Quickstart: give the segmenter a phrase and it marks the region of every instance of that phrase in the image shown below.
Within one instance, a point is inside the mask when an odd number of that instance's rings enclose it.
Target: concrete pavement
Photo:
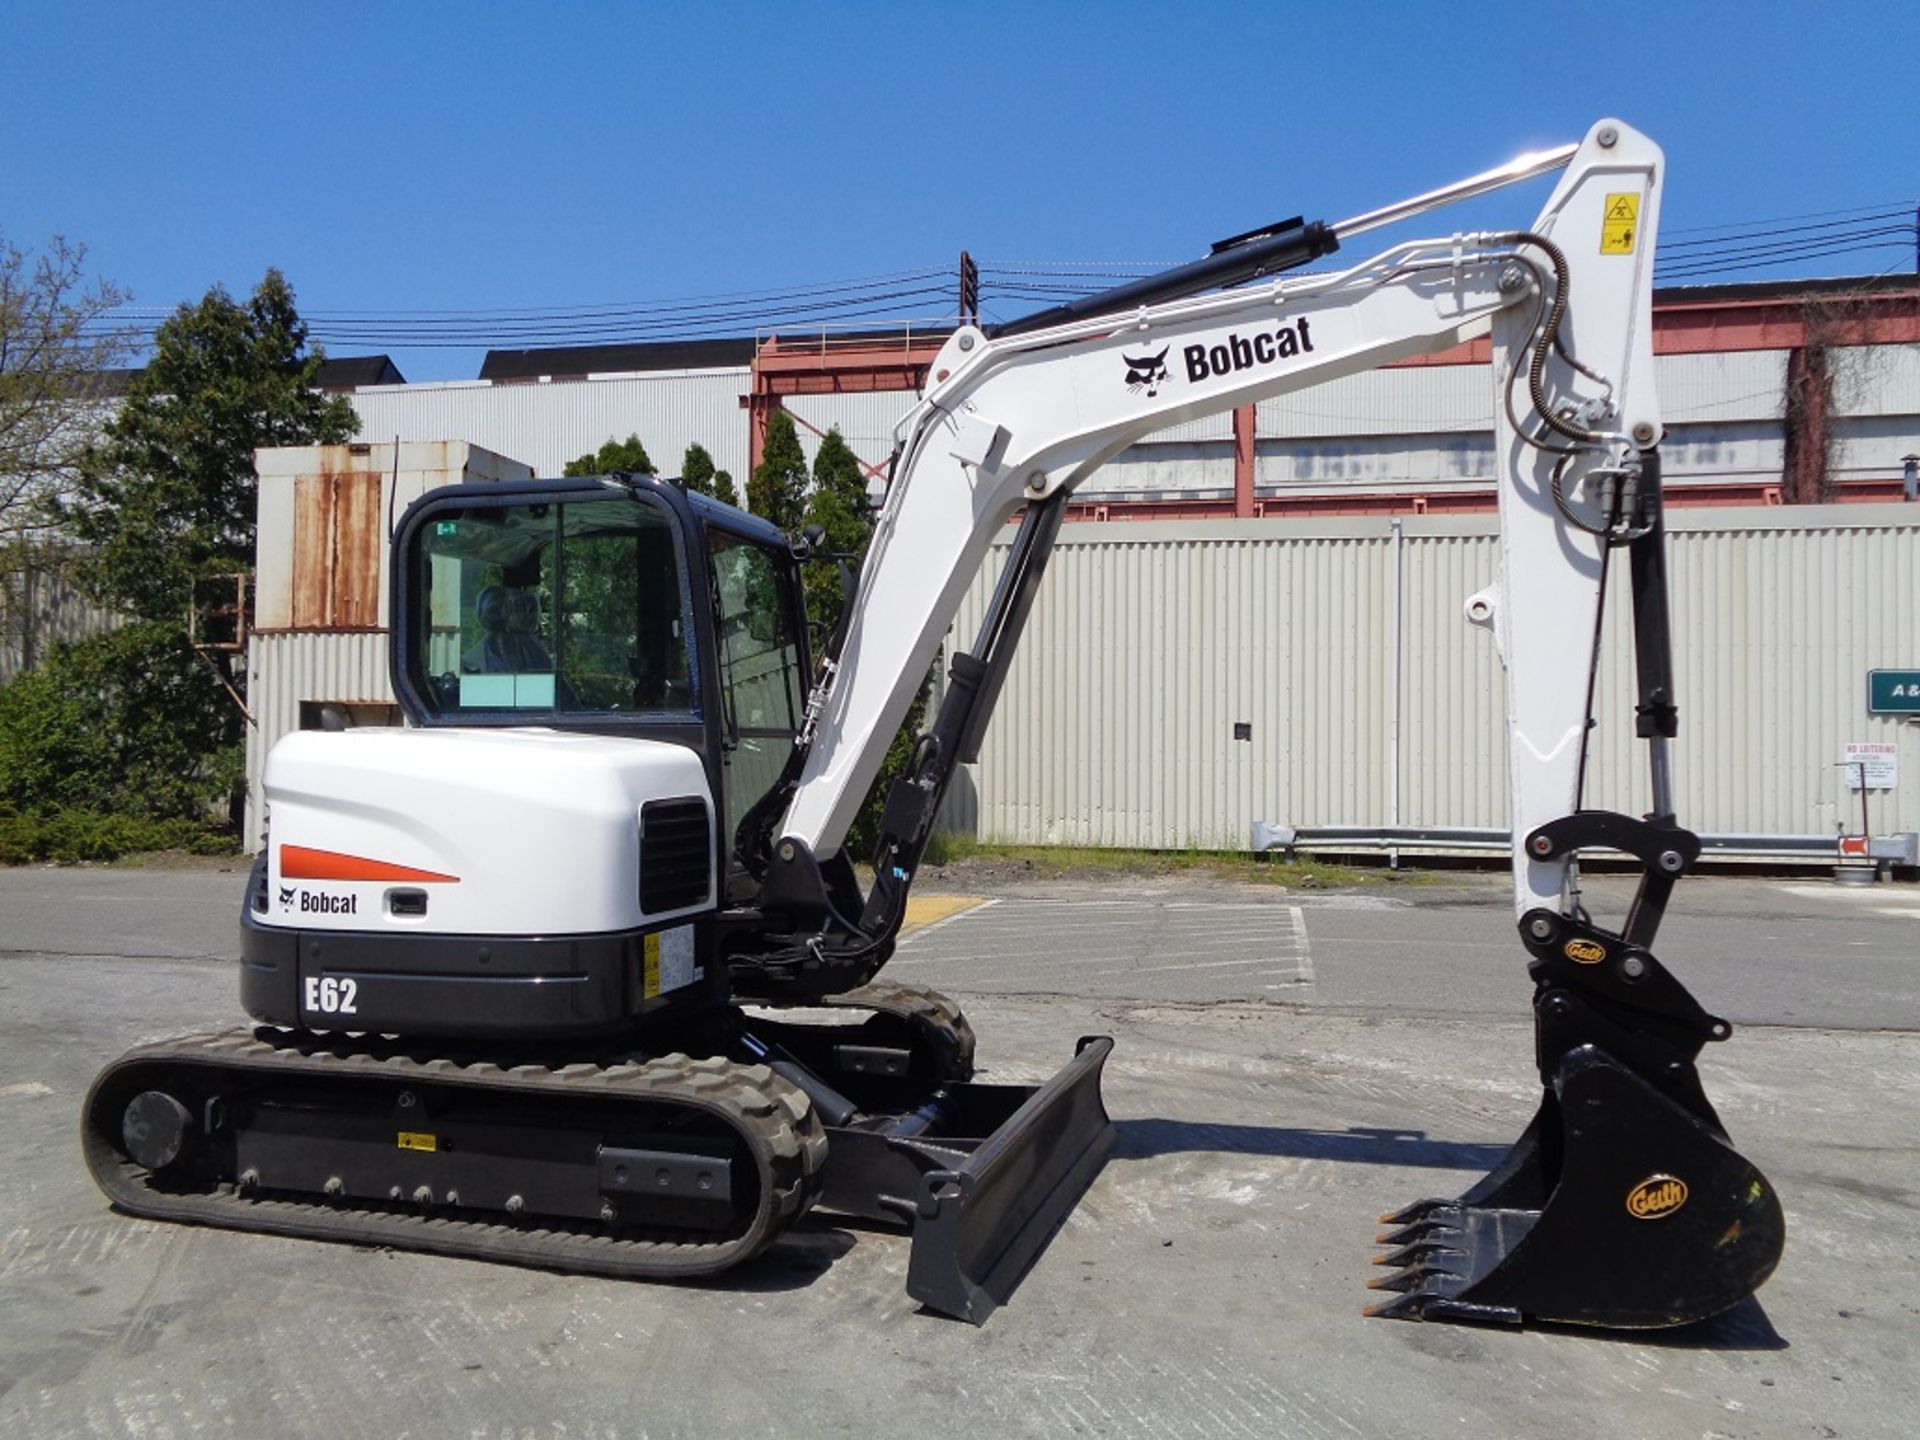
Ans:
[[[1898,961],[1920,966],[1899,892],[1859,904],[1785,890],[1716,892],[1717,880],[1683,887],[1684,907],[1710,943],[1660,947],[1706,1000],[1748,1026],[1708,1055],[1707,1084],[1736,1140],[1772,1178],[1788,1206],[1789,1252],[1759,1302],[1694,1332],[1634,1338],[1420,1326],[1360,1319],[1375,1215],[1418,1195],[1458,1191],[1516,1135],[1534,1101],[1523,974],[1498,886],[1422,887],[1333,894],[1009,887],[918,932],[886,974],[963,993],[989,1078],[1036,1079],[1062,1063],[1078,1033],[1117,1035],[1106,1091],[1122,1137],[1115,1157],[1008,1305],[981,1330],[919,1314],[903,1293],[907,1241],[883,1230],[812,1216],[761,1262],[713,1285],[646,1286],[136,1222],[110,1213],[84,1176],[73,1137],[78,1102],[95,1068],[135,1040],[235,1018],[232,925],[244,876],[11,870],[0,883],[0,1435],[581,1436],[922,1434],[1307,1437],[1538,1436],[1892,1437],[1909,1435],[1919,1406],[1920,1044]]]

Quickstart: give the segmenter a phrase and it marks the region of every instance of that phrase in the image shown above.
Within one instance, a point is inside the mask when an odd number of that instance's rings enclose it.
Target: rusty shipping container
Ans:
[[[253,630],[248,640],[250,709],[255,721],[248,734],[246,842],[250,850],[259,847],[263,821],[260,782],[267,752],[291,730],[338,723],[379,723],[394,717],[387,663],[389,539],[393,524],[413,499],[442,484],[533,479],[531,468],[464,441],[437,441],[277,448],[255,452],[259,489]]]

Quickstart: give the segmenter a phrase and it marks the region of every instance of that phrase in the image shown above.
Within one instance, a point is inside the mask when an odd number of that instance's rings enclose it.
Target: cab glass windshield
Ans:
[[[686,596],[674,528],[665,510],[647,497],[620,496],[572,502],[483,506],[440,512],[424,523],[417,544],[414,684],[433,713],[612,713],[683,718],[698,714],[689,656]]]

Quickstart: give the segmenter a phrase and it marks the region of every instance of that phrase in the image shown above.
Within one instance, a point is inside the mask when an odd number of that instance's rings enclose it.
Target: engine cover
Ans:
[[[514,937],[624,933],[707,912],[715,906],[713,802],[700,758],[688,748],[648,739],[597,736],[542,729],[363,728],[290,734],[274,747],[266,764],[264,786],[269,818],[266,907],[253,912],[257,924],[305,930]]]

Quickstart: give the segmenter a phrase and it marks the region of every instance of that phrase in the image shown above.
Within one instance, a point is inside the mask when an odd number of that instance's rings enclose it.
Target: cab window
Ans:
[[[674,528],[664,508],[645,497],[612,497],[574,502],[474,507],[437,512],[422,528],[417,550],[416,687],[436,714],[489,713],[601,713],[684,716],[698,714],[689,654],[686,600]]]

